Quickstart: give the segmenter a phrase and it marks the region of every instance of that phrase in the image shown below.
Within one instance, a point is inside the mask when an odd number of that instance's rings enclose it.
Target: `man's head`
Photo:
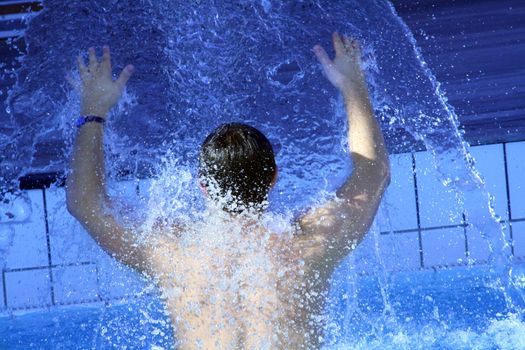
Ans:
[[[230,123],[219,126],[207,137],[202,145],[199,160],[199,175],[201,183],[210,197],[221,204],[224,210],[237,214],[247,208],[254,208],[258,210],[263,210],[267,204],[268,194],[275,180],[277,169],[273,149],[268,139],[258,130],[250,126],[239,123]]]

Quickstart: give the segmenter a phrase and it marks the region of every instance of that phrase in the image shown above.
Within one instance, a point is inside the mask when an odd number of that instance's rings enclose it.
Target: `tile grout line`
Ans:
[[[468,242],[467,229],[468,226],[466,222],[466,216],[464,212],[462,214],[463,225],[460,225],[463,227],[463,231],[465,244],[464,246],[465,250],[465,257],[467,260],[470,256],[469,246]]]
[[[413,153],[411,154],[412,162],[412,167],[414,187],[415,198],[416,210],[417,228],[418,236],[419,250],[420,268],[424,268],[422,237],[421,226],[420,212],[419,203],[419,195],[417,185],[416,167],[415,154]]]
[[[97,297],[99,301],[103,301],[102,296],[100,285],[99,267],[97,263],[93,263],[95,266],[96,281],[97,289]]]
[[[6,309],[7,309],[7,290],[6,286],[5,271],[6,270],[2,269],[2,286],[4,295],[3,296],[3,302]]]
[[[40,270],[50,268],[48,267],[55,268],[60,268],[78,266],[83,266],[92,264],[96,264],[94,262],[86,261],[84,262],[70,263],[60,264],[56,264],[44,266],[22,267],[24,268],[8,268],[3,270],[7,273],[25,271]]]
[[[468,227],[468,224],[464,223],[447,225],[435,226],[427,227],[408,229],[399,230],[387,231],[383,231],[379,233],[383,235],[394,234],[399,234],[416,232],[419,230],[422,232],[435,230],[444,229],[457,228]],[[522,219],[518,221],[525,221],[525,219]]]
[[[51,252],[50,245],[50,237],[48,219],[48,215],[46,195],[46,190],[45,188],[41,190],[43,195],[44,215],[45,227],[46,237],[46,241],[48,257],[48,264],[49,274],[50,286],[51,298],[52,306],[56,304],[55,296],[54,283],[53,268]]]
[[[507,148],[507,144],[502,142],[503,148],[504,171],[505,175],[505,182],[507,198],[507,206],[509,225],[509,237],[511,244],[510,243],[511,253],[513,257],[515,255],[514,250],[514,244],[512,224],[511,223],[513,222],[511,208],[511,198],[510,193],[509,176],[508,165]]]

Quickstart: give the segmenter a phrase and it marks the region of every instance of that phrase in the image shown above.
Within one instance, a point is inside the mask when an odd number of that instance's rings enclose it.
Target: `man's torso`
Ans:
[[[330,268],[319,268],[322,264],[319,259],[322,242],[318,238],[298,239],[288,234],[273,234],[262,232],[249,238],[233,235],[233,239],[216,239],[201,232],[199,239],[175,239],[166,242],[157,250],[153,260],[153,267],[173,322],[180,349],[317,349],[322,337],[323,318],[322,314],[328,283]]]

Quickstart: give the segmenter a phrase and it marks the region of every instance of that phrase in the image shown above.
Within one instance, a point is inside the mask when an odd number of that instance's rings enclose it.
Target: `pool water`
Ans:
[[[158,299],[146,297],[115,305],[109,306],[103,305],[58,307],[40,312],[35,312],[0,319],[0,349],[36,349],[41,350],[62,349],[66,350],[74,349],[173,349],[174,343],[169,318],[164,312],[161,304]]]
[[[387,287],[382,287],[378,277],[361,277],[355,288],[344,286],[347,290],[353,290],[355,294],[344,296],[344,291],[334,293],[334,299],[347,301],[332,308],[335,322],[341,321],[340,326],[342,332],[334,332],[332,341],[337,344],[345,344],[329,348],[373,349],[525,349],[525,320],[519,311],[525,306],[524,300],[511,300],[504,288],[494,284],[494,279],[486,266],[435,271],[425,271],[397,273],[388,277]],[[525,265],[514,267],[514,281],[522,281],[520,289],[524,291]]]
[[[413,271],[390,274],[386,289],[377,276],[336,276],[328,310],[330,317],[327,333],[327,349],[525,349],[525,318],[516,310],[525,309],[524,299],[511,301],[502,288],[495,284],[493,274],[487,267],[467,267],[437,271]],[[0,349],[154,349],[175,349],[169,320],[158,298],[149,296],[131,300],[125,303],[110,306],[58,307],[42,312],[34,312],[0,319]],[[513,285],[525,292],[525,264],[513,265],[512,277]]]

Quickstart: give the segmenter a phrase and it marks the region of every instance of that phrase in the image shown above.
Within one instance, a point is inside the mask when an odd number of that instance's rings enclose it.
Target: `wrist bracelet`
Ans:
[[[77,120],[76,122],[76,126],[79,128],[83,125],[89,122],[95,122],[103,124],[105,123],[105,119],[101,117],[97,116],[80,116]]]

